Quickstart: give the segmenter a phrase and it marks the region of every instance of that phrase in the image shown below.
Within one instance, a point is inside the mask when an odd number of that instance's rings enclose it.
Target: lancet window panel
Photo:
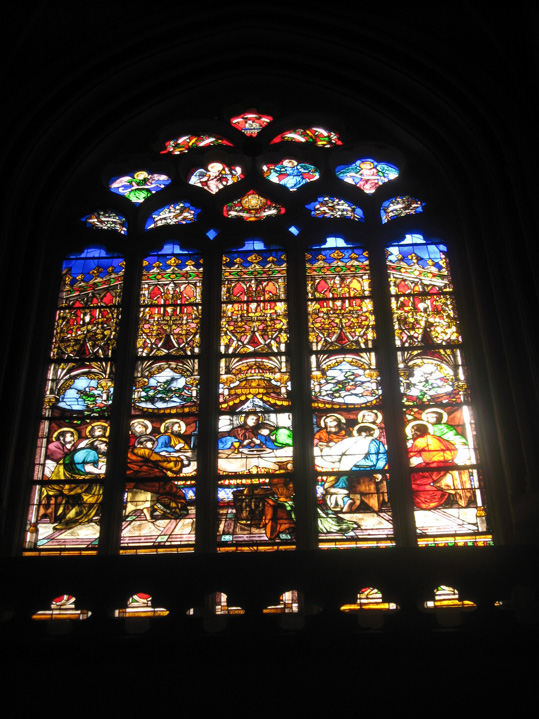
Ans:
[[[306,263],[310,342],[311,346],[311,382],[313,422],[315,478],[318,543],[321,548],[344,548],[372,546],[389,546],[393,544],[393,522],[389,492],[389,476],[387,472],[387,446],[382,409],[382,387],[377,366],[375,321],[368,254],[364,248],[351,246],[342,238],[328,238],[323,246],[311,248],[306,256]]]
[[[115,356],[123,283],[123,258],[100,247],[92,247],[80,253],[71,255],[64,261],[57,313],[44,397],[24,546],[26,550],[61,552],[96,552],[99,535],[99,519],[104,488],[110,421],[110,410],[114,389]]]
[[[446,246],[426,239],[420,235],[407,235],[401,243],[388,248],[387,261],[392,297],[392,309],[396,340],[398,351],[400,383],[409,459],[415,522],[420,544],[444,544],[456,537],[472,542],[475,535],[485,531],[487,525],[485,496],[461,339]]]
[[[199,425],[199,369],[200,327],[203,273],[201,256],[174,243],[168,243],[144,259],[140,295],[140,308],[137,347],[140,353],[135,372],[124,500],[124,511],[121,535],[121,552],[128,553],[162,550],[193,551],[196,528],[196,491]]]
[[[218,550],[225,551],[292,549],[295,545],[295,518],[293,472],[293,430],[290,397],[290,364],[287,352],[289,343],[287,287],[287,258],[282,248],[266,246],[262,241],[248,241],[240,250],[223,255],[221,316],[220,405],[218,449]]]

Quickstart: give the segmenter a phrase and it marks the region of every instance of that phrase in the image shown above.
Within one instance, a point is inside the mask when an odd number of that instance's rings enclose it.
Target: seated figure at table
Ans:
[[[320,420],[321,429],[314,434],[314,446],[321,450],[325,447],[332,446],[350,436],[351,432],[346,425],[344,418],[340,415],[336,414],[328,414]]]
[[[315,448],[315,460],[317,467],[321,469],[348,470],[371,469],[384,469],[387,463],[387,454],[386,449],[382,442],[376,438],[379,433],[379,429],[376,425],[369,423],[358,424],[354,429],[352,437],[346,437],[338,442]]]
[[[127,497],[126,516],[138,509],[142,509],[144,515],[148,521],[152,521],[152,512],[157,512],[158,517],[178,519],[186,515],[188,511],[184,492],[169,478],[180,475],[191,462],[184,456],[177,457],[169,455],[159,454],[154,451],[157,443],[156,438],[148,435],[142,435],[137,438],[135,446],[128,449],[128,475],[141,477],[138,481],[126,483]]]
[[[376,438],[380,429],[374,424],[365,422],[356,426],[353,432],[354,436],[343,440],[335,445],[324,449],[320,457],[316,460],[317,466],[328,469],[343,470],[380,470],[385,468],[387,464],[387,451],[382,442]],[[350,495],[350,481],[348,475],[337,477],[328,477],[324,485],[326,501],[331,508],[346,512],[354,511],[359,507],[360,499],[353,499]],[[387,490],[386,483],[381,474],[376,474],[371,477],[363,477],[357,481],[357,485],[362,488],[361,494],[369,506],[378,511],[383,500],[387,498]]]
[[[50,521],[56,522],[55,529],[69,529],[76,526],[96,521],[100,513],[103,490],[102,484],[95,483],[103,479],[106,467],[107,439],[96,438],[81,449],[74,449],[59,461],[53,471],[48,482],[43,485],[41,503],[38,521],[47,516]]]
[[[154,451],[159,454],[164,453],[168,453],[178,455],[186,450],[190,450],[189,445],[180,437],[184,433],[186,428],[185,424],[182,420],[176,419],[172,419],[164,422],[161,426],[161,430],[162,434],[158,437]]]
[[[247,412],[243,417],[240,425],[227,432],[223,432],[219,434],[218,449],[223,450],[232,448],[236,444],[242,447],[248,447],[262,444],[258,437],[260,424],[260,418],[258,412]]]
[[[64,427],[54,432],[52,439],[54,440],[48,444],[46,452],[46,458],[44,470],[44,476],[49,478],[60,460],[62,459],[74,449],[78,438],[78,434],[75,430],[68,427]]]

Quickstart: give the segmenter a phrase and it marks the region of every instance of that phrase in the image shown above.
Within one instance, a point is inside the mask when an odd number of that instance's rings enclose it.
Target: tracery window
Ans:
[[[109,178],[103,207],[88,207],[72,250],[64,260],[23,549],[28,555],[111,552],[136,553],[384,547],[400,544],[489,544],[491,540],[464,353],[446,243],[418,232],[429,206],[407,189],[407,179],[391,155],[375,157],[354,150],[358,138],[342,136],[331,127],[293,127],[252,109],[231,119],[219,134],[190,128],[177,137],[163,138],[155,161]],[[248,148],[254,137],[266,153],[252,162]]]

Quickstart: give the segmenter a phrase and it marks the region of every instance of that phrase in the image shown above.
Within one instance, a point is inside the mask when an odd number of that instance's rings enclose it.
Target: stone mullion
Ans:
[[[125,260],[124,283],[122,297],[122,313],[118,335],[114,379],[114,392],[111,410],[111,426],[107,456],[107,465],[102,506],[101,525],[99,544],[99,554],[116,554],[119,550],[123,512],[128,442],[132,403],[133,382],[137,358],[136,347],[137,343],[140,307],[140,292],[142,273],[142,264],[136,252],[127,252]]]
[[[315,474],[313,447],[313,428],[311,402],[311,373],[307,305],[307,289],[305,263],[305,251],[299,244],[288,250],[288,306],[293,420],[294,452],[294,477],[296,521],[296,541],[298,549],[316,549],[318,545],[318,535],[316,507]]]
[[[402,402],[397,354],[395,344],[390,290],[386,262],[386,253],[383,241],[372,244],[369,250],[369,261],[376,328],[376,356],[381,378],[383,411],[387,442],[389,477],[389,495],[394,525],[394,536],[398,546],[416,546],[417,544],[408,456],[403,424]]]
[[[221,315],[220,294],[222,269],[220,253],[213,251],[204,254],[202,299],[201,336],[199,362],[199,440],[197,450],[196,519],[195,552],[216,552],[217,515],[217,470],[219,363],[220,315]]]

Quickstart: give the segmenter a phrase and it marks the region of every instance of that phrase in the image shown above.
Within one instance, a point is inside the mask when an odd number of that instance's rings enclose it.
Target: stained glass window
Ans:
[[[202,546],[223,552],[386,547],[399,544],[404,529],[420,545],[491,544],[482,466],[457,298],[451,280],[448,245],[416,231],[425,204],[408,193],[396,196],[388,183],[400,174],[397,166],[365,156],[345,165],[352,152],[333,132],[313,126],[281,134],[272,142],[295,141],[295,156],[272,164],[264,154],[252,161],[270,117],[251,110],[230,119],[220,135],[184,135],[168,141],[161,154],[199,153],[199,165],[183,157],[167,159],[181,169],[170,177],[141,170],[112,180],[103,197],[116,199],[131,221],[113,207],[82,216],[89,243],[65,259],[49,358],[24,543],[25,554],[89,554],[104,551],[131,554],[193,552]],[[134,594],[121,616],[152,611],[150,595]],[[357,603],[382,602],[379,591],[370,587]],[[339,179],[355,186],[339,197]],[[72,611],[69,594],[58,609]],[[150,195],[166,189],[161,203]],[[242,181],[244,191],[225,190]],[[98,229],[104,246],[94,244]]]
[[[349,247],[342,238],[330,238],[320,247],[314,247],[306,256],[309,329],[312,374],[311,378],[314,433],[314,461],[317,472],[316,481],[318,529],[320,547],[388,545],[393,541],[392,515],[388,491],[387,452],[382,410],[381,386],[375,350],[376,333],[368,256],[362,247]]]

